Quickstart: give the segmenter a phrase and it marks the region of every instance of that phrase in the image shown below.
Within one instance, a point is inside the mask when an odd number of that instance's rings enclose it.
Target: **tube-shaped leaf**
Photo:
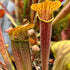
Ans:
[[[13,54],[15,61],[17,69],[18,70],[32,70],[31,62],[31,58],[29,44],[29,39],[27,34],[27,30],[33,27],[35,25],[31,24],[24,24],[26,25],[22,25],[17,27],[13,29],[9,32],[9,35],[11,39],[11,43]]]
[[[61,6],[61,3],[58,1],[54,1],[54,2],[47,0],[46,1],[38,4],[34,4],[30,7],[34,10],[37,11],[40,21],[41,21],[40,26],[40,31],[41,37],[40,35],[41,39],[40,38],[41,42],[41,52],[42,56],[41,54],[42,58],[42,70],[48,70],[48,64],[49,54],[50,44],[51,36],[51,32],[52,26],[51,28],[52,24],[51,22],[53,19],[52,14],[54,10],[55,10]]]

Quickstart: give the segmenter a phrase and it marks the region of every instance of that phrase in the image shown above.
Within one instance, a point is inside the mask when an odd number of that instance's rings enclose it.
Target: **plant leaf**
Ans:
[[[12,16],[10,14],[6,13],[7,17],[11,20],[12,24],[16,27],[17,25],[14,20]]]
[[[52,70],[63,70],[61,69],[66,70],[70,70],[70,57],[69,59],[70,55],[70,41],[68,40],[64,40],[66,41],[60,41],[55,43],[51,48],[51,49],[53,53],[55,58],[54,65]]]

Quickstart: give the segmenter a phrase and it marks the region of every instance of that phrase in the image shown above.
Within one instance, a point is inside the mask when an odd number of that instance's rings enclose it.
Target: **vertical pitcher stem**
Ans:
[[[48,62],[50,49],[50,44],[51,36],[51,32],[52,26],[51,28],[52,24],[50,23],[46,23],[42,21],[41,21],[40,25],[40,29],[41,41],[40,39],[41,43],[41,51],[42,63],[42,70],[48,70]]]

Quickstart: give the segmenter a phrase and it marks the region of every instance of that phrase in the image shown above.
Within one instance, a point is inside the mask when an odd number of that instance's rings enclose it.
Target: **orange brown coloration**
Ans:
[[[6,70],[8,70],[5,64],[1,61],[0,60],[0,65],[2,65],[2,67]],[[1,69],[0,68],[0,70],[1,70]]]
[[[18,40],[19,38],[19,34],[28,30],[33,27],[34,27],[34,24],[33,24],[27,23],[29,24],[21,25],[13,29],[9,32],[9,37],[10,35],[11,39],[16,39],[15,36],[16,36]]]
[[[52,25],[54,25],[62,19],[67,16],[70,12],[70,1],[63,9],[55,18],[52,23],[54,24]]]
[[[55,10],[61,6],[61,2],[57,1],[52,1],[54,2],[50,1],[46,1],[38,4],[34,4],[30,7],[34,10],[37,11],[40,17],[42,18],[42,15],[44,15],[44,18],[47,18],[43,20],[49,20],[48,15],[51,19],[51,16],[54,10]],[[45,16],[45,14],[46,14],[46,15]]]
[[[4,70],[1,68],[0,66],[0,70]]]
[[[4,41],[2,33],[1,26],[0,27],[0,52],[3,58],[5,63],[8,70],[15,70],[11,60],[9,57],[6,47]]]
[[[0,9],[0,18],[3,18],[4,14],[5,16],[5,11],[2,9]]]
[[[41,47],[42,61],[42,70],[48,70],[48,62],[49,56],[50,44],[51,36],[52,26],[51,28],[52,24],[50,20],[54,17],[52,15],[53,11],[60,7],[61,5],[62,4],[58,1],[49,1],[47,0],[43,2],[38,4],[34,4],[30,7],[34,10],[37,11],[37,12],[39,16],[40,21],[41,19],[40,26],[40,32],[41,36],[39,37],[41,37],[40,42],[41,40]],[[49,23],[49,21],[50,21],[50,22]]]
[[[31,38],[29,38],[29,42],[32,44],[35,44],[37,42]]]
[[[23,4],[24,5],[22,1],[21,3],[21,0],[19,0],[19,7],[22,8],[23,8]]]

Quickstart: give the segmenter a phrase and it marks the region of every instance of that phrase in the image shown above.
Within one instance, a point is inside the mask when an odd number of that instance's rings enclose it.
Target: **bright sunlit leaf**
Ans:
[[[55,43],[55,44],[52,45],[54,46],[51,46],[51,51],[53,52],[55,59],[54,64],[52,70],[70,70],[70,40],[63,40],[65,41],[60,41]]]
[[[9,33],[9,35],[12,39],[12,37],[16,37],[22,32],[29,30],[29,29],[34,27],[34,24],[32,24],[28,23],[28,24],[17,26],[19,27],[13,28]]]
[[[55,10],[61,6],[61,2],[59,1],[49,1],[45,0],[47,1],[37,4],[33,4],[31,7],[31,9],[32,9],[36,11],[40,14],[42,13],[42,11],[50,12],[51,13]]]

